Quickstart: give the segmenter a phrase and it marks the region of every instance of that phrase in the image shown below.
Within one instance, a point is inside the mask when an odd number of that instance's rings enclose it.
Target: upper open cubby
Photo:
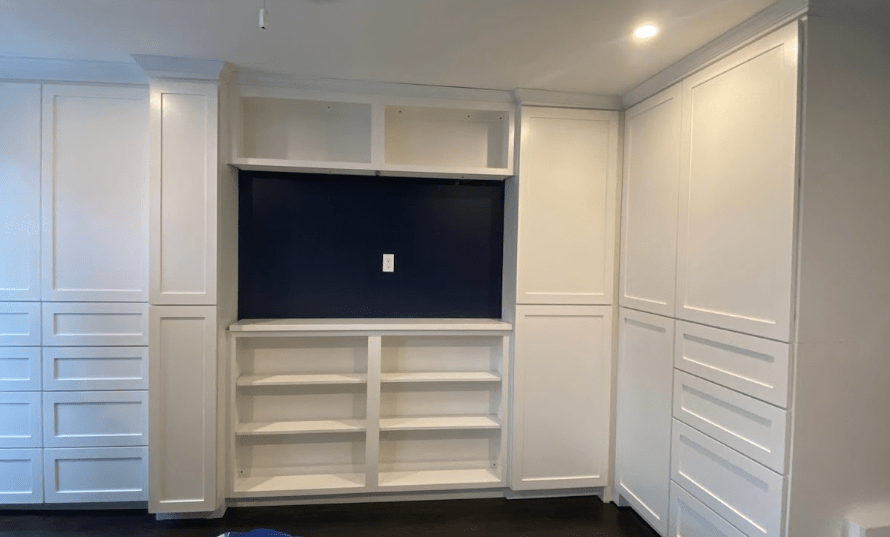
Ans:
[[[509,103],[412,99],[395,100],[380,97],[309,93],[266,88],[242,88],[235,113],[236,133],[234,138],[232,165],[243,170],[363,174],[372,175],[480,179],[503,179],[513,175],[514,106]]]

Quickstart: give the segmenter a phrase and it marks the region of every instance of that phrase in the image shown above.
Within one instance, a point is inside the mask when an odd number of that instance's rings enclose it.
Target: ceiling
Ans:
[[[314,79],[340,79],[512,90],[522,88],[614,95],[620,95],[765,8],[784,0],[265,0],[269,13],[268,30],[258,28],[257,16],[263,0],[0,0],[0,56],[132,62],[129,54],[140,54],[224,60],[242,68]],[[633,29],[641,23],[657,23],[662,32],[642,43],[631,37]]]

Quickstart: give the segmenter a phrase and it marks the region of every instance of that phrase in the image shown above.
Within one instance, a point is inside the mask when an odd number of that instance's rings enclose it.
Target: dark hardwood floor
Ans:
[[[167,536],[188,537],[214,537],[226,531],[247,531],[258,528],[272,529],[295,536],[314,537],[461,537],[657,537],[655,533],[630,509],[619,509],[613,504],[603,504],[596,496],[540,500],[518,500],[492,499],[273,507],[230,508],[222,520],[157,520],[143,511],[125,510],[81,511],[0,511],[0,537],[48,537],[57,536],[80,537],[102,535],[133,537]]]

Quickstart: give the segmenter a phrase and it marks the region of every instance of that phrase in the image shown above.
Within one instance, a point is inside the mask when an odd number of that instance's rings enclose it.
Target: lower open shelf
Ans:
[[[417,471],[383,472],[379,474],[379,486],[384,487],[442,486],[453,487],[470,487],[482,485],[494,487],[499,486],[502,482],[501,478],[493,472],[487,469],[461,469],[459,470],[433,470]]]
[[[365,473],[345,473],[343,474],[286,475],[255,477],[240,477],[235,479],[234,488],[234,496],[239,497],[258,497],[282,495],[305,494],[311,491],[322,491],[327,492],[360,488],[365,487]]]

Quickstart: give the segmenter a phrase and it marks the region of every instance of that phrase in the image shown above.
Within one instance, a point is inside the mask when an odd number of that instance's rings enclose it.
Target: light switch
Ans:
[[[383,272],[394,272],[394,254],[383,254],[383,269],[382,267]]]

